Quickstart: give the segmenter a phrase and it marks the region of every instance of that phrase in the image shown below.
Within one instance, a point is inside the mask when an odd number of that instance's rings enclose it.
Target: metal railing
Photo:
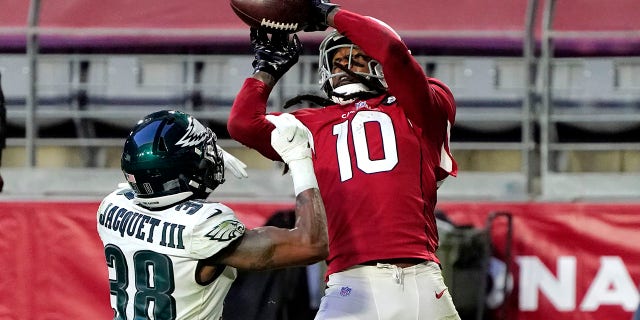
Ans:
[[[540,13],[540,0],[529,0],[522,30],[523,56],[415,56],[430,75],[441,79],[451,87],[458,102],[457,127],[479,134],[488,133],[482,140],[453,140],[454,150],[511,151],[520,153],[520,171],[506,174],[515,178],[502,183],[510,189],[515,183],[522,198],[554,198],[558,192],[572,196],[640,196],[638,172],[570,172],[561,164],[566,155],[578,151],[612,151],[637,152],[640,148],[640,140],[631,138],[612,141],[576,141],[566,138],[561,130],[565,126],[602,134],[635,130],[640,124],[640,76],[640,57],[555,57],[554,42],[561,37],[603,37],[599,32],[578,34],[554,30],[553,25],[557,0],[546,0]],[[8,118],[12,125],[24,128],[24,136],[8,139],[8,145],[24,147],[26,154],[26,167],[36,167],[35,148],[44,146],[114,147],[120,145],[124,138],[100,137],[90,127],[99,122],[125,130],[137,119],[158,108],[175,108],[189,112],[202,119],[222,124],[226,122],[230,106],[245,77],[250,74],[251,57],[232,55],[56,55],[39,53],[37,24],[39,1],[31,1],[26,55],[0,55],[0,67],[9,104]],[[285,100],[300,93],[320,93],[316,79],[316,56],[303,56],[298,64],[287,73],[270,98],[270,110],[278,110]],[[76,137],[47,138],[38,136],[39,129],[70,120],[75,124]],[[609,31],[606,35],[621,38],[628,36],[638,37],[640,30]],[[611,183],[591,183],[599,179],[619,182],[624,192],[611,191]],[[490,138],[513,130],[519,133],[509,141]],[[536,20],[542,12],[542,21],[540,47],[536,40]],[[497,174],[492,172],[488,179],[483,174],[475,178],[481,186]],[[452,188],[465,189],[461,183],[454,183]],[[594,185],[585,187],[585,180]]]

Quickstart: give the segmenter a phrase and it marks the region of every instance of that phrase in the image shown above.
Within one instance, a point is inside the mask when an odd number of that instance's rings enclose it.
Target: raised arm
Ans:
[[[294,229],[285,229],[273,227],[264,227],[248,230],[235,246],[231,248],[217,258],[217,262],[243,269],[259,270],[309,264],[325,259],[328,254],[328,238],[325,211],[318,188],[313,168],[308,137],[305,129],[288,114],[277,116],[267,116],[267,120],[274,124],[275,128],[271,134],[271,144],[285,162],[289,165],[296,196],[296,221]]]
[[[398,99],[398,104],[412,121],[422,127],[426,126],[425,121],[436,116],[442,117],[446,114],[435,101],[432,96],[433,92],[430,87],[424,70],[411,54],[409,50],[397,34],[392,30],[373,18],[364,16],[345,10],[334,10],[333,19],[329,21],[338,31],[356,44],[365,52],[379,62],[382,66],[389,92]]]
[[[437,79],[427,77],[422,67],[411,54],[405,44],[394,30],[383,22],[371,17],[363,16],[337,7],[322,0],[310,0],[316,8],[316,24],[320,28],[310,28],[321,30],[323,26],[332,26],[358,46],[368,55],[381,64],[389,93],[397,98],[397,107],[402,108],[409,120],[420,128],[427,143],[432,144],[433,148],[445,151],[441,156],[441,168],[449,174],[456,175],[457,168],[449,150],[449,132],[455,121],[456,109],[455,101],[452,93],[446,85]]]
[[[270,146],[270,134],[274,127],[265,117],[267,101],[273,87],[283,74],[291,68],[298,60],[302,46],[296,35],[290,37],[286,34],[274,34],[270,37],[264,30],[252,28],[250,33],[251,43],[255,56],[253,63],[254,74],[246,80],[233,103],[227,124],[227,128],[232,138],[247,146],[256,150],[266,157],[273,160],[280,160],[280,155]]]
[[[447,87],[438,82],[434,83],[428,80],[421,65],[414,59],[409,50],[396,32],[382,21],[342,9],[337,4],[332,4],[327,0],[309,0],[314,8],[314,15],[313,22],[305,31],[325,30],[328,26],[334,27],[340,34],[345,36],[358,46],[368,55],[380,63],[383,70],[389,93],[397,98],[398,106],[402,108],[411,121],[423,128],[444,123],[446,119],[453,123],[455,116],[455,105],[453,97]]]

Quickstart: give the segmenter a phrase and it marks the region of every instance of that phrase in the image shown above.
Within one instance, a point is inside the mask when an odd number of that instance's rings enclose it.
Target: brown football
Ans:
[[[309,0],[230,0],[230,4],[233,10],[240,19],[249,26],[266,28],[270,32],[277,32],[294,33],[300,31],[306,27],[310,14],[310,7]]]

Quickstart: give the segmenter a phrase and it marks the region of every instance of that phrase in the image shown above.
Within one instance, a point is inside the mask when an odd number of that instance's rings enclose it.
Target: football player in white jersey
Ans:
[[[276,128],[272,133],[272,143],[290,169],[296,196],[296,226],[292,229],[269,227],[246,230],[230,208],[220,203],[205,201],[210,193],[224,181],[224,153],[216,144],[216,135],[190,115],[176,111],[161,111],[149,115],[137,123],[125,143],[121,161],[123,173],[128,183],[107,196],[101,203],[97,213],[97,228],[104,245],[114,319],[154,319],[158,320],[189,319],[221,319],[224,298],[236,276],[236,268],[259,270],[309,264],[325,259],[328,254],[328,240],[324,207],[320,197],[311,159],[311,147],[304,127],[286,117],[270,117]]]

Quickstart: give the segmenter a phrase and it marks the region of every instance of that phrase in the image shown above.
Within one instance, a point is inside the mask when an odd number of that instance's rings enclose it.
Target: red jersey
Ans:
[[[447,176],[456,174],[457,166],[449,151],[449,132],[455,117],[455,102],[449,89],[438,80],[426,77],[422,68],[411,56],[405,45],[387,29],[370,19],[341,9],[335,17],[336,28],[382,65],[390,94],[348,104],[297,110],[291,113],[310,129],[314,145],[313,163],[320,191],[326,209],[329,237],[328,275],[367,261],[398,258],[419,258],[438,262],[435,252],[439,243],[434,214],[437,197],[437,182]],[[270,133],[275,127],[265,119],[266,103],[271,89],[260,81],[251,78],[246,80],[233,105],[227,127],[233,138],[274,160],[281,160],[270,144]]]

